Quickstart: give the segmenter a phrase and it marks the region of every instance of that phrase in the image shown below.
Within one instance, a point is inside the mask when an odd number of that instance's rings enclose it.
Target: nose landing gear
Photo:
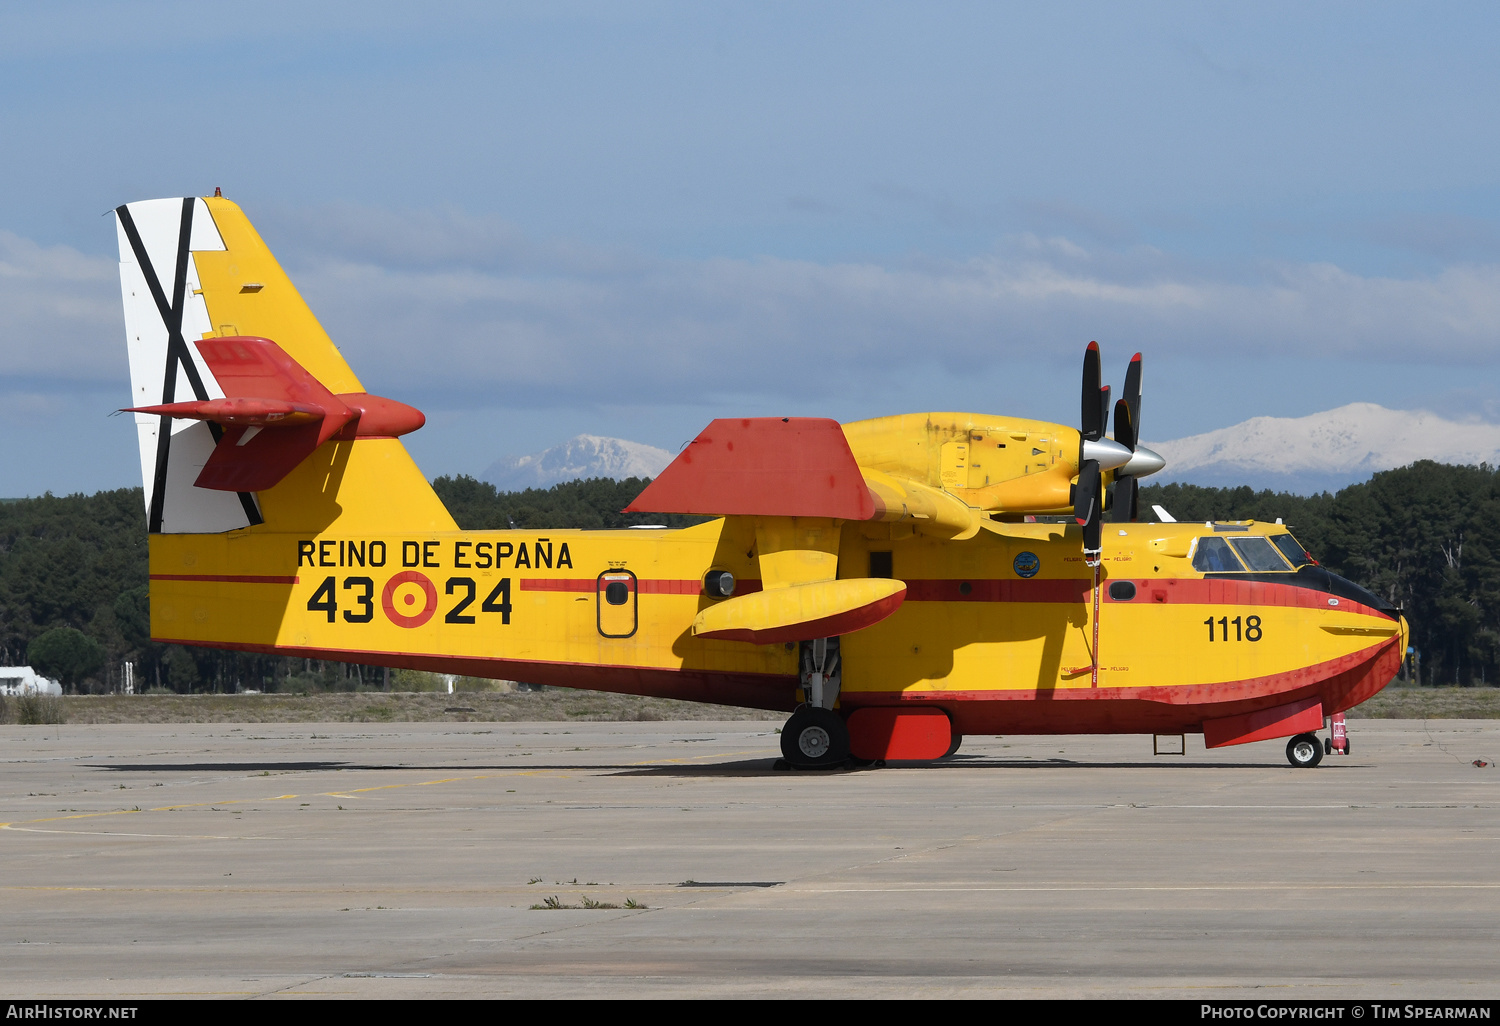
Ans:
[[[1288,742],[1286,750],[1287,757],[1292,766],[1302,768],[1312,768],[1320,763],[1324,754],[1324,746],[1321,740],[1314,734],[1307,733],[1294,736]]]
[[[1319,764],[1323,756],[1337,754],[1350,755],[1351,747],[1347,733],[1345,713],[1338,712],[1327,718],[1324,723],[1330,728],[1330,737],[1321,740],[1315,733],[1298,734],[1289,740],[1286,749],[1289,762],[1295,767],[1313,768]]]

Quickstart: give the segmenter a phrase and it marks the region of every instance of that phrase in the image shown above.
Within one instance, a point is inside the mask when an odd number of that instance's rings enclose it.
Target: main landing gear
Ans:
[[[781,737],[782,752],[787,764],[798,769],[826,769],[846,765],[850,758],[850,737],[843,718],[832,710],[838,698],[842,678],[839,639],[835,637],[802,642],[799,658],[801,683],[805,699],[784,726]]]
[[[783,728],[780,741],[783,755],[791,766],[801,769],[825,769],[844,765],[850,757],[849,734],[842,718],[830,710],[803,705],[791,717]]]

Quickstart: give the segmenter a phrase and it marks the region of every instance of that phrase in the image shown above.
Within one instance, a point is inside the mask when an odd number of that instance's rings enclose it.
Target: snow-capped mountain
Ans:
[[[604,478],[655,477],[672,461],[674,454],[652,446],[620,439],[581,434],[564,443],[534,454],[498,460],[482,473],[481,479],[494,485],[501,491],[516,491],[528,488],[548,488],[560,482],[586,478]]]
[[[1243,485],[1304,493],[1338,489],[1365,480],[1373,473],[1428,459],[1446,463],[1500,465],[1500,425],[1451,421],[1427,411],[1395,411],[1370,403],[1357,403],[1299,418],[1259,417],[1222,429],[1170,441],[1146,443],[1167,460],[1167,468],[1145,483],[1185,482],[1213,486]],[[538,453],[495,461],[480,477],[503,491],[550,487],[558,482],[593,477],[656,477],[675,456],[668,451],[640,443],[591,435],[582,435]]]
[[[1176,481],[1215,486],[1240,485],[1305,493],[1338,489],[1366,479],[1373,473],[1425,459],[1454,464],[1500,464],[1500,424],[1453,422],[1428,411],[1395,411],[1370,403],[1355,403],[1300,418],[1258,417],[1233,426],[1172,441],[1146,443],[1167,460],[1167,468],[1147,483]]]

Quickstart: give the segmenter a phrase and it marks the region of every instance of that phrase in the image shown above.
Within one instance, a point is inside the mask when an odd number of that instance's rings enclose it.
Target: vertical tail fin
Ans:
[[[289,475],[242,475],[247,491],[229,491],[199,484],[216,478],[203,473],[220,444],[249,443],[253,427],[228,427],[219,401],[236,397],[233,383],[222,381],[196,342],[210,338],[254,336],[272,341],[327,392],[349,399],[365,394],[361,384],[237,204],[215,197],[142,201],[117,207],[122,285],[132,383],[150,532],[165,534],[218,533],[262,525],[267,530],[320,530],[337,519],[348,526],[451,530],[455,525],[401,444],[393,437],[358,437],[350,430],[322,439]],[[276,483],[255,492],[248,487],[274,478]],[[172,413],[138,408],[174,406]]]

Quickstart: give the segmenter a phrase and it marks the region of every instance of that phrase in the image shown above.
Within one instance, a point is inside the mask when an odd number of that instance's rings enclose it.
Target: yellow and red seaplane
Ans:
[[[1141,356],[1132,359],[1113,416],[1095,343],[1085,351],[1080,428],[985,414],[929,412],[843,424],[818,418],[730,418],[713,421],[636,500],[631,510],[708,515],[714,520],[682,530],[461,531],[399,440],[425,421],[410,405],[368,394],[238,206],[219,196],[135,202],[117,208],[123,300],[149,525],[152,636],[157,640],[788,711],[781,749],[789,766],[812,768],[951,755],[965,735],[1040,733],[1203,734],[1208,748],[1287,736],[1291,764],[1308,767],[1347,744],[1342,713],[1380,690],[1399,670],[1409,629],[1394,605],[1320,567],[1280,524],[1141,522],[1137,481],[1164,463],[1140,443]]]

